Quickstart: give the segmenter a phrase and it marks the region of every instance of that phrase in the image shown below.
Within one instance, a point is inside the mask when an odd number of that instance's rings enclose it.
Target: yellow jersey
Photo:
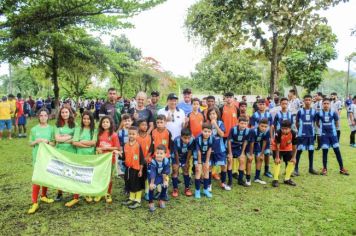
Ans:
[[[14,118],[16,109],[16,99],[10,100],[12,101],[8,100],[8,101],[10,105],[10,107],[11,117]]]
[[[11,118],[11,106],[9,102],[7,101],[0,101],[0,120],[10,120]]]

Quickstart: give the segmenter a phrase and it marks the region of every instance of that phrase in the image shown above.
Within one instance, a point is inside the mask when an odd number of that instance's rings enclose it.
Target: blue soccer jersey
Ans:
[[[216,130],[213,125],[212,133],[213,141],[212,152],[216,153],[225,153],[226,151],[226,146],[223,137],[219,136],[217,132],[217,128]],[[222,121],[218,121],[217,123],[220,129],[225,133],[225,127],[223,122]]]
[[[299,110],[297,114],[296,119],[298,123],[298,137],[314,137],[315,133],[315,125],[314,125],[316,117],[316,110],[312,109],[307,109],[303,108]]]
[[[281,129],[281,125],[283,121],[288,120],[291,122],[292,125],[293,121],[291,112],[287,111],[288,112],[284,113],[281,111],[279,111],[275,116],[273,124],[276,132],[280,130]]]
[[[320,110],[316,115],[316,121],[319,121],[319,126],[321,131],[321,135],[330,137],[331,136],[337,136],[336,123],[339,119],[338,114],[335,112],[329,110],[329,111]]]
[[[240,156],[242,154],[242,150],[244,142],[250,142],[250,137],[251,137],[250,133],[250,129],[246,128],[242,130],[240,130],[239,126],[234,126],[230,131],[228,139],[231,143],[232,156],[236,157]],[[246,151],[248,151],[248,147],[247,146]]]
[[[120,144],[121,147],[125,147],[124,146],[128,141],[129,140],[128,135],[128,130],[124,129],[121,129],[120,131],[119,129],[118,136]]]
[[[154,184],[156,185],[163,184],[163,175],[169,175],[170,173],[170,163],[168,158],[164,158],[162,162],[159,162],[154,159],[151,161],[149,169],[150,167],[149,178],[150,180],[154,179]]]
[[[273,123],[272,117],[270,113],[266,111],[267,112],[261,113],[258,111],[256,111],[251,117],[250,119],[250,123],[249,123],[251,127],[257,127],[261,119],[266,119],[268,120],[268,124],[270,127]]]
[[[179,136],[174,139],[174,146],[173,151],[174,149],[174,154],[175,156],[177,152],[178,154],[179,160],[179,164],[185,165],[188,155],[189,151],[193,152],[195,148],[196,147],[194,138],[192,137],[190,138],[189,143],[185,144],[181,138],[181,136]],[[175,163],[175,159],[174,158],[173,163]]]
[[[265,140],[267,144],[267,146],[270,140],[270,132],[268,128],[265,132],[261,132],[258,127],[253,129],[250,132],[250,142],[254,143],[254,150],[253,148],[254,154],[259,154],[262,150],[263,143]],[[269,148],[270,147],[266,146],[265,151],[269,150]]]
[[[200,151],[201,153],[201,157],[203,164],[206,160],[207,154],[209,149],[212,149],[213,143],[213,138],[211,135],[207,140],[203,140],[203,135],[201,134],[195,139],[196,147],[196,152]],[[197,161],[197,155],[194,155]]]

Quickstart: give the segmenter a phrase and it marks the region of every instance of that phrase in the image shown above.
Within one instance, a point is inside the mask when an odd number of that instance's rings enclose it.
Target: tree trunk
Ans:
[[[277,51],[278,43],[278,35],[277,33],[273,33],[272,46],[272,50],[270,59],[271,65],[270,85],[269,92],[270,96],[273,97],[273,94],[276,90],[278,79],[278,74],[279,60]]]
[[[53,54],[51,66],[52,73],[51,75],[53,86],[54,86],[53,89],[55,100],[55,105],[56,109],[58,108],[59,104],[59,90],[58,79],[58,75],[59,61],[57,49],[54,46],[53,50]]]

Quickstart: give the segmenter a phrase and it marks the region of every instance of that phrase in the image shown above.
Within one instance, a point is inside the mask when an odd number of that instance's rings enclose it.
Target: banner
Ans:
[[[104,196],[107,192],[108,187],[111,176],[112,153],[108,153],[99,155],[80,155],[56,149],[49,145],[40,142],[32,178],[32,182],[39,185],[61,190],[65,192],[75,193],[86,196]]]

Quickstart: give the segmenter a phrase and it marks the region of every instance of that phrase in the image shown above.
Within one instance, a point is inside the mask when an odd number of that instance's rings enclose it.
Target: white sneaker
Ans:
[[[211,192],[212,192],[212,185],[209,185],[208,187],[208,191]]]
[[[230,191],[231,190],[231,186],[228,185],[223,183],[222,185],[221,183],[221,188],[227,191]]]
[[[266,185],[266,182],[260,179],[255,179],[254,182],[257,183],[264,185]]]
[[[246,185],[251,186],[251,180],[247,181],[246,180]]]

